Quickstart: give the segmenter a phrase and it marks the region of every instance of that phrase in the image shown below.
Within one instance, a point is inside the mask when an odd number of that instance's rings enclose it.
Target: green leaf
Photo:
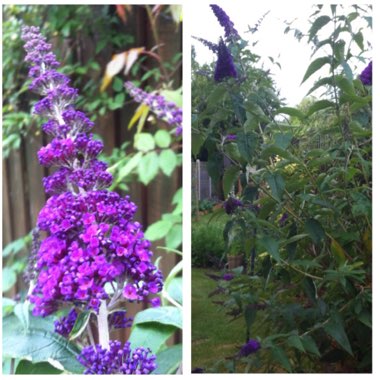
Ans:
[[[175,249],[179,247],[182,243],[183,230],[182,225],[183,224],[174,224],[167,234],[165,238],[165,244],[167,248]]]
[[[320,87],[328,85],[332,86],[333,84],[333,77],[325,77],[318,80],[317,80],[308,92],[306,96],[310,95],[313,92]]]
[[[225,198],[227,197],[234,185],[238,178],[239,178],[240,168],[236,166],[231,166],[226,169],[226,170],[223,177],[223,190]]]
[[[356,43],[362,52],[364,49],[364,39],[363,35],[361,31],[359,31],[359,32],[353,35],[353,39]]]
[[[29,306],[30,302],[29,301],[25,301],[22,303],[20,303],[16,305],[14,309],[14,313],[23,327],[24,327],[25,331],[28,330],[29,326]]]
[[[324,15],[317,18],[313,23],[310,29],[309,30],[309,38],[308,42],[310,42],[313,38],[318,32],[318,31],[330,22],[331,20],[329,16]]]
[[[116,92],[118,92],[122,91],[123,87],[124,87],[124,83],[122,79],[118,77],[114,77],[112,87]]]
[[[126,165],[125,165],[120,169],[119,174],[117,178],[117,182],[119,182],[125,177],[128,175],[136,168],[140,161],[143,155],[143,153],[141,152],[137,152],[136,154],[127,161]]]
[[[79,349],[61,336],[53,332],[54,328],[53,318],[48,317],[44,318],[29,316],[30,322],[30,328],[26,331],[18,319],[14,314],[3,319],[3,356],[9,358],[29,358],[34,362],[42,362],[51,359],[58,361],[68,371],[74,373],[83,373],[84,367],[75,359],[79,353]]]
[[[2,299],[2,312],[3,317],[4,317],[12,313],[17,303],[12,299],[4,297]]]
[[[275,139],[274,145],[284,150],[286,150],[289,146],[292,140],[293,136],[293,134],[291,133],[279,133],[274,135],[274,141]]]
[[[236,135],[236,140],[238,149],[241,155],[248,163],[252,160],[257,140],[256,137],[255,133],[251,132],[243,133],[245,132],[238,132]]]
[[[326,236],[323,228],[319,222],[316,219],[310,218],[306,220],[305,225],[305,232],[311,237],[312,241],[316,244],[318,244],[326,238]]]
[[[153,137],[150,133],[137,133],[139,134],[135,134],[134,141],[134,147],[138,150],[143,152],[147,152],[154,149],[155,147],[155,141]]]
[[[159,162],[158,158],[157,153],[153,151],[154,152],[150,152],[141,158],[141,159],[138,166],[138,174],[140,179],[142,183],[146,185],[154,179],[158,172],[159,168]]]
[[[313,302],[313,304],[315,304],[317,300],[317,289],[314,281],[309,277],[305,277],[302,282],[302,286],[304,291],[311,302]]]
[[[175,152],[170,149],[166,149],[162,151],[161,152],[159,156],[159,166],[164,174],[167,176],[170,176],[177,165],[177,157],[175,153]]]
[[[303,83],[313,74],[320,69],[326,64],[329,64],[330,62],[330,58],[328,57],[321,57],[316,59],[312,62],[311,63],[306,71],[306,72],[301,83]]]
[[[319,358],[321,355],[317,346],[314,340],[310,335],[305,335],[307,336],[302,336],[301,339],[303,346],[307,352],[318,356]]]
[[[158,323],[165,325],[175,326],[176,327],[182,329],[182,314],[180,310],[176,307],[172,306],[161,306],[163,307],[152,308],[141,311],[135,316],[134,320],[134,324],[136,325],[153,322]]]
[[[269,185],[271,189],[272,195],[276,200],[281,201],[282,196],[285,189],[285,182],[282,176],[278,173],[267,173],[266,177],[265,178]]]
[[[330,246],[331,252],[333,255],[338,264],[338,265],[342,265],[345,263],[346,259],[346,254],[344,250],[340,245],[335,239],[331,238],[331,244]]]
[[[86,328],[89,322],[91,315],[91,311],[83,311],[78,315],[74,325],[69,335],[69,340],[73,340],[79,337],[83,332]]]
[[[300,120],[301,120],[305,119],[305,115],[299,110],[295,108],[289,107],[282,107],[278,109],[276,113],[279,114],[286,114],[290,116],[298,118]]]
[[[142,347],[150,348],[154,354],[160,351],[165,345],[165,343],[170,336],[177,330],[176,327],[169,325],[164,325],[160,323],[150,322],[152,323],[146,323],[135,325],[133,326],[129,340],[132,349]]]
[[[292,335],[288,337],[287,342],[290,347],[293,347],[302,352],[305,352],[304,346],[303,346],[301,338],[297,335]]]
[[[307,116],[309,117],[316,112],[327,108],[335,107],[335,103],[332,102],[327,100],[321,100],[312,104],[308,110]]]
[[[269,236],[265,236],[259,240],[266,250],[276,261],[280,261],[279,246],[279,242],[277,241],[273,238]]]
[[[284,368],[289,372],[293,372],[292,371],[291,365],[287,356],[285,352],[282,348],[278,347],[272,347],[272,355],[274,360],[276,361]]]
[[[17,278],[16,272],[12,269],[8,267],[4,267],[2,271],[2,292],[4,293],[8,291],[16,284]]]
[[[169,132],[165,130],[159,130],[155,133],[154,138],[156,143],[158,147],[163,148],[168,148],[171,142],[171,137]]]
[[[160,220],[156,222],[149,226],[145,233],[146,240],[147,239],[153,241],[161,239],[165,237],[172,227],[173,226],[173,222],[169,220]]]
[[[168,286],[167,287],[167,291],[169,294],[171,298],[172,298],[180,304],[182,305],[183,301],[183,295],[182,291],[183,287],[183,281],[182,277],[174,277],[170,282]]]
[[[31,240],[31,235],[29,234],[27,235],[22,237],[10,243],[3,249],[3,254],[2,252],[3,257],[7,257],[7,256],[19,253],[22,249],[26,248],[28,244]]]
[[[192,154],[195,156],[197,156],[205,140],[205,137],[201,134],[193,131],[192,134],[191,140],[192,148]]]
[[[175,374],[179,366],[182,361],[182,344],[178,344],[170,347],[158,353],[156,356],[157,369],[152,372],[152,374]]]
[[[333,312],[328,322],[323,327],[326,333],[332,337],[340,346],[352,356],[354,356],[352,350],[350,343],[345,331],[344,327],[344,323],[341,317],[337,312]]]
[[[339,76],[336,80],[337,85],[344,93],[355,96],[355,89],[352,82],[348,79],[342,76]]]
[[[207,100],[208,106],[212,106],[221,101],[222,101],[227,92],[227,88],[225,86],[221,85],[219,85],[212,91]]]
[[[48,362],[44,362],[32,363],[31,361],[25,360],[21,360],[17,366],[15,373],[17,375],[23,374],[27,375],[40,374],[61,374],[63,371],[54,367]]]

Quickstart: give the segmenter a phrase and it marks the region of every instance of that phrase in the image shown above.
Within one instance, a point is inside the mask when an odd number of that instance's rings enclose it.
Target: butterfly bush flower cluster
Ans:
[[[372,60],[363,71],[360,75],[359,77],[362,83],[365,85],[371,86],[372,84]]]
[[[101,302],[110,305],[110,295],[104,290],[107,283],[116,282],[118,287],[113,295],[129,301],[143,301],[162,290],[162,274],[151,262],[152,254],[149,241],[145,240],[141,225],[133,219],[137,208],[128,196],[124,197],[105,189],[112,183],[112,177],[107,171],[107,165],[97,159],[104,146],[89,133],[94,124],[85,114],[75,109],[74,104],[78,94],[76,89],[70,87],[70,79],[55,70],[60,65],[38,27],[23,27],[22,34],[27,54],[25,59],[30,65],[29,76],[32,80],[30,89],[44,97],[34,105],[34,112],[48,120],[42,126],[43,131],[51,136],[51,142],[39,150],[38,157],[40,164],[48,168],[56,168],[55,172],[43,180],[45,190],[50,197],[39,214],[37,223],[38,229],[47,236],[41,241],[34,259],[35,282],[29,298],[34,305],[33,314],[39,316],[48,316],[63,306],[73,305],[83,310],[92,310],[98,314]],[[152,358],[143,352],[126,360],[130,352],[126,349],[119,361],[121,373],[145,373],[154,367]],[[56,323],[55,330],[63,336],[69,335],[78,313],[73,308],[68,315]],[[130,319],[110,314],[114,325],[130,326]],[[102,355],[112,357],[108,347],[102,347]],[[93,357],[98,366],[101,354]],[[91,367],[90,355],[85,362]]]
[[[131,96],[137,103],[141,103],[147,105],[154,114],[160,119],[164,120],[171,126],[175,128],[176,137],[182,134],[182,109],[176,106],[174,102],[170,102],[165,99],[162,95],[159,95],[148,93],[137,87],[131,82],[126,82],[125,87]]]
[[[240,37],[237,31],[234,27],[234,24],[224,10],[219,6],[215,4],[211,4],[210,6],[213,12],[221,26],[224,28],[226,38],[240,38]]]
[[[156,368],[155,357],[149,349],[139,348],[131,350],[129,341],[124,346],[118,341],[110,341],[110,346],[108,350],[99,345],[86,347],[79,357],[79,362],[87,368],[84,374],[149,374]]]

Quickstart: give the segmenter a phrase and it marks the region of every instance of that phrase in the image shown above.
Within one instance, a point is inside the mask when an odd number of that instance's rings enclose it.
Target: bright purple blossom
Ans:
[[[360,77],[361,82],[365,85],[372,85],[372,60],[362,72],[359,77]]]
[[[161,301],[160,297],[154,297],[156,298],[152,298],[150,301],[150,302],[152,306],[153,307],[157,307],[161,306]]]
[[[210,6],[213,12],[217,18],[219,23],[224,29],[226,38],[232,37],[233,38],[239,38],[239,35],[236,29],[234,28],[234,24],[224,10],[219,6],[215,4],[211,4]]]
[[[160,119],[165,121],[171,126],[176,128],[175,132],[177,136],[182,135],[182,108],[178,107],[172,102],[168,102],[164,97],[160,95],[152,94],[146,92],[137,87],[131,82],[126,82],[125,87],[130,95],[132,96],[137,103],[142,103],[148,106],[153,113]]]
[[[149,349],[141,348],[137,348],[132,351],[128,341],[123,347],[120,341],[110,341],[108,350],[99,345],[84,347],[78,358],[79,362],[86,368],[84,374],[149,374],[156,369],[156,358]]]
[[[141,225],[133,220],[137,207],[130,201],[128,196],[124,198],[113,192],[103,190],[112,183],[112,177],[107,171],[107,165],[97,159],[104,145],[88,133],[94,124],[81,112],[74,109],[74,102],[77,96],[77,90],[69,86],[69,79],[55,70],[59,64],[51,51],[51,46],[36,27],[24,27],[22,33],[27,53],[26,59],[32,66],[28,74],[33,80],[30,88],[45,97],[35,104],[35,113],[48,118],[42,129],[52,137],[52,141],[38,151],[38,158],[41,164],[47,167],[56,166],[57,170],[43,181],[46,192],[52,195],[40,213],[37,222],[39,230],[46,232],[46,238],[41,241],[34,265],[38,275],[29,300],[35,305],[33,312],[37,315],[47,316],[60,308],[62,304],[74,304],[80,307],[98,310],[101,300],[108,300],[109,296],[104,289],[105,283],[117,280],[127,289],[132,286],[134,290],[134,296],[126,298],[131,301],[142,301],[148,298],[148,294],[162,291],[162,274],[151,262],[150,242],[145,240]]]
[[[237,77],[237,72],[233,60],[232,56],[230,52],[222,39],[221,38],[218,47],[218,56],[215,69],[214,75],[214,79],[216,82],[220,82],[230,77],[235,78]]]
[[[286,212],[281,216],[281,217],[279,221],[279,225],[282,227],[284,226],[289,216]]]
[[[229,141],[235,141],[237,137],[235,134],[228,134],[225,139]]]
[[[224,202],[224,206],[223,204],[226,213],[229,214],[229,215],[234,213],[238,207],[244,206],[243,205],[243,203],[239,200],[235,198],[231,197],[230,197]]]
[[[261,346],[260,342],[254,339],[250,339],[247,343],[242,346],[239,352],[239,356],[241,357],[245,357],[248,356],[253,353],[257,352],[261,347]]]

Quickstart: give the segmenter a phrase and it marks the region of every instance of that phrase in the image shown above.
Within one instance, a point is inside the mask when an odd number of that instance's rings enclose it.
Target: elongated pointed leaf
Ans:
[[[91,311],[85,311],[83,312],[82,312],[78,315],[74,325],[69,335],[69,340],[73,340],[80,336],[86,328],[91,316]]]
[[[320,69],[326,64],[329,64],[330,62],[330,58],[328,57],[321,57],[316,59],[312,62],[311,63],[306,71],[306,72],[301,83],[303,83],[313,74]]]
[[[324,15],[319,17],[313,22],[313,23],[309,31],[309,43],[313,38],[316,34],[317,34],[319,30],[329,23],[331,20],[332,19],[328,16]]]
[[[240,170],[240,168],[235,166],[230,166],[225,172],[223,178],[223,186],[224,196],[227,197],[233,187],[239,176]]]
[[[63,371],[52,366],[49,362],[45,362],[33,363],[31,361],[25,360],[21,360],[18,364],[15,373],[16,375],[25,374],[23,375],[45,374],[61,374]]]
[[[280,261],[279,246],[279,242],[277,241],[273,238],[269,236],[266,236],[261,239],[260,238],[260,243],[264,246],[267,251],[276,261]]]
[[[311,238],[312,240],[315,244],[319,244],[320,242],[326,238],[326,236],[323,228],[319,222],[316,219],[310,218],[305,222],[305,230]]]
[[[240,132],[236,134],[236,139],[238,150],[241,155],[248,163],[252,160],[257,141],[256,136],[253,132],[249,132],[245,133],[244,132]]]
[[[161,306],[163,307],[152,308],[144,310],[140,312],[135,316],[134,320],[134,324],[136,325],[140,324],[153,322],[177,327],[178,328],[182,328],[182,314],[180,310],[176,307],[170,306]]]
[[[301,337],[302,344],[306,351],[319,357],[321,356],[317,345],[312,337],[308,335]]]
[[[272,355],[274,360],[278,362],[281,366],[289,372],[292,372],[292,368],[289,360],[285,352],[282,348],[278,347],[273,347],[272,350]]]
[[[305,119],[305,115],[299,110],[295,108],[289,107],[282,107],[278,109],[277,114],[287,114],[287,115],[295,117],[301,120]]]
[[[307,115],[308,117],[315,113],[315,112],[328,108],[335,107],[335,103],[332,102],[327,100],[321,100],[312,104],[309,109]]]
[[[269,173],[265,178],[267,181],[270,187],[272,194],[272,195],[276,200],[281,201],[282,196],[285,189],[285,182],[282,176],[278,173]]]
[[[338,313],[334,312],[331,316],[327,324],[324,325],[324,329],[328,335],[329,335],[346,351],[353,357],[353,354],[351,346],[348,338],[344,328],[344,323],[341,317]]]

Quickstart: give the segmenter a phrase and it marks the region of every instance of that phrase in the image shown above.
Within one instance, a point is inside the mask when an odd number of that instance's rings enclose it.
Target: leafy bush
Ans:
[[[212,265],[220,266],[223,258],[225,246],[223,238],[223,225],[214,223],[206,224],[201,224],[193,223],[192,230],[192,265],[199,267],[206,267]]]

